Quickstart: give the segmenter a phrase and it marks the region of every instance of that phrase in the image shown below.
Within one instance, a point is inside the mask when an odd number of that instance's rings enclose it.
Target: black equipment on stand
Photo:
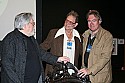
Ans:
[[[54,70],[52,73],[47,74],[46,78],[45,79],[45,83],[91,83],[87,78],[87,76],[83,77],[85,78],[80,77],[77,75],[78,71],[78,70],[72,63],[68,62],[64,64],[64,62],[58,62],[53,66]],[[75,72],[71,74],[67,71],[70,69],[71,69]]]

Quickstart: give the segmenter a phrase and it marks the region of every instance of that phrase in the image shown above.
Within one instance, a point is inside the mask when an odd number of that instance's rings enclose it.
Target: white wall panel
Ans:
[[[36,0],[0,0],[0,39],[1,41],[6,34],[14,29],[14,19],[16,15],[22,12],[30,12],[34,14],[34,18],[36,22]]]

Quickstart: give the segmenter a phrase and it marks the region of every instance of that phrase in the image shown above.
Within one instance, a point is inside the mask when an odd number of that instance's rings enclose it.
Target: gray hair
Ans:
[[[22,30],[25,24],[28,24],[33,16],[33,14],[29,13],[22,13],[18,14],[15,18],[14,23],[14,28],[16,28]]]
[[[97,10],[89,10],[89,11],[86,16],[86,19],[88,19],[89,15],[93,15],[97,18],[102,22],[102,20],[101,16]]]
[[[79,17],[78,13],[73,10],[71,10],[67,15],[67,17],[71,15],[77,19],[75,20],[77,24],[78,22],[78,17]]]

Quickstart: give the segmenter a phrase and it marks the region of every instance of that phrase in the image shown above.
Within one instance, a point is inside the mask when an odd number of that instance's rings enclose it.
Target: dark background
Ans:
[[[55,28],[59,28],[63,27],[63,25],[65,18],[67,14],[68,13],[72,10],[76,11],[79,15],[79,24],[76,28],[79,32],[81,35],[87,28],[88,30],[87,24],[86,17],[85,19],[86,14],[89,10],[94,9],[99,11],[102,18],[102,27],[106,29],[111,32],[114,38],[121,39],[125,39],[125,33],[124,29],[123,31],[125,22],[124,19],[124,5],[123,1],[119,0],[37,0],[37,5],[36,5],[37,10],[36,15],[37,13],[37,25],[36,23],[37,29],[37,40],[39,44],[47,37],[47,33],[48,34],[50,29]],[[113,74],[113,78],[117,79],[118,80],[113,80],[113,83],[122,83],[124,82],[120,80],[122,79],[118,79],[122,75],[116,72],[121,72],[121,67],[125,65],[124,62],[124,50],[125,48],[123,44],[119,44],[118,47],[118,54],[116,55],[112,55],[112,60]],[[123,72],[122,73],[123,75]]]
[[[85,17],[87,12],[92,9],[95,9],[99,11],[102,17],[102,26],[106,29],[110,31],[112,33],[114,37],[119,38],[124,38],[124,35],[123,35],[125,31],[122,29],[124,29],[123,26],[124,22],[123,19],[124,15],[123,13],[124,11],[122,6],[123,6],[121,1],[115,0],[42,0],[42,31],[43,29],[42,36],[43,34],[41,41],[43,41],[46,37],[50,29],[55,28],[61,28],[63,25],[65,18],[66,14],[72,10],[75,10],[79,15],[79,24],[76,29],[80,32],[78,33],[83,33],[87,28],[87,24],[86,19]]]
[[[106,29],[111,32],[114,38],[123,39],[125,39],[125,35],[124,26],[125,22],[124,21],[124,5],[122,1],[114,0],[37,0],[37,35],[37,39],[39,44],[47,37],[47,33],[48,35],[50,29],[55,28],[60,28],[62,27],[65,20],[65,18],[68,12],[72,11],[70,10],[75,10],[79,15],[79,24],[76,28],[79,32],[81,35],[87,28],[88,30],[86,18],[86,14],[89,10],[94,9],[99,11],[102,18],[102,27]],[[118,65],[119,67],[123,66],[124,52],[124,45],[122,44],[123,45],[118,45],[118,56],[116,56],[114,55],[113,59],[116,58],[113,63],[115,63],[112,65]]]

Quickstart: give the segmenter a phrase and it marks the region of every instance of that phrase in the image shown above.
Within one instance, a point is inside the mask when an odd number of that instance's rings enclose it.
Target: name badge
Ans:
[[[90,44],[89,44],[87,48],[87,52],[91,52],[90,51],[92,47]]]
[[[67,49],[72,49],[72,42],[67,42]]]

